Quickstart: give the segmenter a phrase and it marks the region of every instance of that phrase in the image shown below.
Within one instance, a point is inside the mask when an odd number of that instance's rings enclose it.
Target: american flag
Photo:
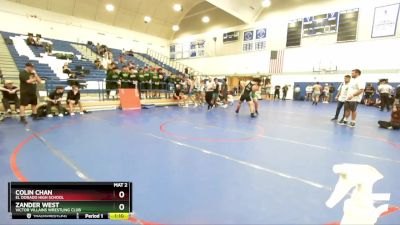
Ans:
[[[274,74],[282,73],[283,69],[284,51],[285,50],[281,50],[277,51],[271,51],[271,54],[269,68],[269,73]]]

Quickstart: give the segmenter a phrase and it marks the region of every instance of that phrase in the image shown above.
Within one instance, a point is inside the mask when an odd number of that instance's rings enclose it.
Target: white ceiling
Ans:
[[[261,0],[8,0],[14,2],[42,9],[95,21],[102,23],[145,33],[155,36],[168,39],[185,34],[194,34],[204,32],[208,29],[223,28],[254,22],[258,18],[266,13],[284,8],[298,6],[310,2],[322,1],[320,0],[272,0],[272,7],[264,10],[261,6]],[[183,7],[183,12],[175,12],[172,8],[175,3],[180,3]],[[208,15],[212,21],[206,25],[200,22],[202,16]],[[109,12],[105,10],[105,4],[113,4],[115,8],[114,12]],[[179,24],[182,29],[177,33],[172,32],[172,25]],[[152,17],[151,23],[146,24],[143,20],[144,16],[148,16]]]

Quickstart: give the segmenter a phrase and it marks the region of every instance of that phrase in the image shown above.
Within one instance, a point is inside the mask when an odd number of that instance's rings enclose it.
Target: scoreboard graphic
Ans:
[[[10,182],[8,185],[8,210],[11,215],[12,219],[99,219],[128,220],[132,214],[132,182],[35,182]]]
[[[328,13],[309,17],[305,17],[303,20],[303,37],[307,37],[311,36],[327,34],[332,33],[336,33],[337,29],[338,19],[339,12],[334,12],[332,13]]]

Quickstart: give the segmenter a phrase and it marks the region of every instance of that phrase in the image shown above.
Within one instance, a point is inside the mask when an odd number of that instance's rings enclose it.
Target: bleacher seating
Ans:
[[[136,53],[138,54],[150,61],[154,63],[160,67],[161,67],[173,73],[174,74],[179,74],[180,72],[176,69],[166,64],[151,56],[147,54],[143,53]]]
[[[15,62],[17,67],[19,70],[23,70],[25,67],[25,63],[29,61],[33,63],[35,66],[37,71],[43,78],[50,79],[56,79],[57,77],[55,73],[51,69],[48,65],[39,63],[37,60],[31,60],[26,56],[20,56],[17,51],[14,45],[7,45],[9,51]],[[3,37],[9,38],[15,34],[4,32],[2,32]]]
[[[103,83],[106,76],[105,70],[97,70],[93,62],[85,58],[77,57],[77,56],[83,54],[71,45],[76,43],[46,38],[47,37],[42,37],[44,40],[53,42],[53,52],[65,52],[72,53],[76,56],[70,61],[69,66],[73,72],[77,66],[82,66],[84,70],[88,70],[91,72],[78,79],[83,79],[82,83],[87,83],[88,87],[81,91],[84,93],[97,93],[101,91],[99,87],[105,86]],[[32,51],[33,55],[29,53],[30,57],[24,55],[20,56],[15,45],[8,45],[8,48],[19,70],[25,69],[25,63],[29,61],[34,64],[38,73],[41,77],[46,79],[46,89],[49,91],[54,90],[58,86],[68,86],[68,82],[64,79],[60,79],[57,75],[61,71],[53,71],[54,65],[50,68],[49,64],[44,63],[40,58],[44,55],[45,51],[44,47],[29,46],[29,49]],[[144,62],[134,56],[125,55],[126,62],[132,62],[139,67],[149,66]],[[145,54],[141,54],[144,58],[151,60],[161,67],[165,68],[170,71],[178,73],[177,71],[167,65],[161,64],[160,62]],[[116,49],[110,49],[113,54],[113,60],[118,61],[120,55],[122,54],[122,50]],[[20,34],[1,32],[5,38],[20,36]],[[95,46],[88,46],[91,50],[96,53]]]
[[[25,63],[29,61],[35,65],[36,69],[40,76],[48,80],[46,85],[50,87],[65,84],[63,85],[67,85],[65,81],[60,81],[55,72],[50,68],[48,64],[39,63],[37,60],[30,59],[26,56],[20,56],[17,51],[14,45],[8,45],[8,48],[19,70],[24,69]],[[69,66],[73,71],[76,66],[83,66],[85,69],[91,71],[85,78],[90,80],[95,79],[105,79],[105,71],[96,69],[94,63],[85,59],[79,59],[76,57],[73,58]],[[72,52],[75,56],[82,54],[71,46],[71,42],[45,38],[53,43],[53,51]],[[41,57],[41,54],[45,53],[45,49],[43,47],[29,46],[32,51],[36,57]],[[3,37],[7,38],[20,35],[14,33],[2,32]]]
[[[132,62],[139,67],[143,67],[148,66],[145,63],[133,56],[125,55],[125,58],[127,62],[131,61]],[[119,60],[119,56],[122,54],[122,50],[114,49],[110,48],[112,49],[110,49],[113,55],[113,59],[114,61],[118,61]]]

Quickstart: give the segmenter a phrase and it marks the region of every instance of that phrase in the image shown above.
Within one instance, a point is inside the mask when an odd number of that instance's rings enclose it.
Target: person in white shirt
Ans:
[[[330,88],[328,83],[326,83],[323,89],[323,102],[324,104],[328,104],[329,102],[328,103],[329,97],[329,88]]]
[[[206,82],[206,93],[205,97],[206,101],[208,104],[208,111],[212,109],[214,107],[213,100],[213,95],[214,91],[216,88],[216,83],[210,78],[208,82],[207,84]]]
[[[265,86],[266,100],[270,100],[271,96],[271,92],[272,86],[270,82],[268,80]]]
[[[310,83],[306,88],[306,101],[310,101],[312,99],[313,87]]]
[[[349,84],[351,77],[350,75],[345,75],[344,80],[344,82],[342,83],[338,89],[338,92],[335,99],[338,101],[335,117],[331,119],[331,121],[335,121],[338,120],[339,115],[342,108],[346,100],[347,96],[348,88],[349,88]],[[344,119],[345,115],[343,112],[343,115],[342,120]]]
[[[363,95],[365,87],[365,82],[362,81],[360,77],[362,72],[358,69],[354,69],[352,72],[352,78],[349,84],[349,86],[347,94],[347,98],[345,104],[345,118],[338,123],[341,125],[346,125],[350,127],[354,128],[356,124],[355,123],[357,115],[357,107],[360,102],[361,102]],[[351,116],[352,121],[348,123],[348,118]]]
[[[380,85],[378,86],[378,90],[380,97],[381,102],[380,109],[382,112],[386,106],[388,113],[390,110],[390,96],[393,90],[393,87],[390,85],[389,85],[387,80],[382,80]]]

